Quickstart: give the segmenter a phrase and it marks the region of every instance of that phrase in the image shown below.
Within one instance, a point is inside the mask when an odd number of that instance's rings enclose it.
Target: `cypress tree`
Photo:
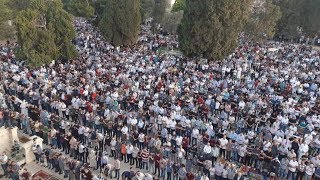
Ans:
[[[280,7],[273,3],[273,0],[266,0],[261,4],[256,4],[253,8],[250,16],[249,21],[245,26],[245,31],[248,36],[254,41],[261,41],[266,40],[273,37],[275,33],[276,27],[278,21],[281,17],[281,14]]]
[[[63,10],[63,6],[60,0],[51,1],[41,0],[32,0],[29,7],[25,10],[22,10],[18,15],[16,19],[17,37],[19,48],[17,54],[19,59],[26,60],[29,66],[36,67],[50,63],[54,60],[61,59],[68,59],[77,55],[74,45],[71,42],[75,36],[75,32],[72,23],[72,16]]]
[[[131,45],[136,43],[140,29],[141,16],[140,11],[140,0],[107,0],[106,4],[106,8],[103,15],[101,20],[99,23],[99,28],[107,40],[108,41],[115,46],[125,45]]]
[[[196,56],[206,58],[210,60],[220,60],[233,51],[237,44],[237,40],[240,32],[242,32],[244,24],[247,22],[250,8],[251,0],[186,0],[186,4],[183,18],[178,30],[180,50],[187,56],[192,57]]]

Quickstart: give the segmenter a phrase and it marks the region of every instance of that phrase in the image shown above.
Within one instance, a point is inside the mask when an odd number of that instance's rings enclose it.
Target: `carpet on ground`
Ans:
[[[42,170],[39,171],[32,176],[32,180],[49,180],[52,176],[48,173]]]

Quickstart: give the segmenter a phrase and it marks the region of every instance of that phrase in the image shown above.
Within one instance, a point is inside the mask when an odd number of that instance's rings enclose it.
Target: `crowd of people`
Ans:
[[[320,118],[319,84],[320,80],[320,52],[307,46],[282,43],[271,43],[261,44],[243,43],[228,57],[222,61],[211,61],[186,58],[178,54],[170,53],[158,53],[159,48],[163,49],[177,47],[176,36],[152,35],[149,25],[142,25],[139,41],[135,46],[118,48],[106,43],[98,31],[82,18],[74,21],[78,37],[74,40],[80,55],[67,63],[57,62],[34,69],[28,68],[12,58],[2,62],[1,69],[5,103],[0,113],[1,126],[9,127],[16,126],[25,133],[40,136],[48,148],[34,144],[33,151],[37,161],[70,179],[93,179],[114,178],[147,180],[156,179],[202,180],[239,179],[251,176],[258,178],[305,180],[320,178],[320,137],[318,133]]]

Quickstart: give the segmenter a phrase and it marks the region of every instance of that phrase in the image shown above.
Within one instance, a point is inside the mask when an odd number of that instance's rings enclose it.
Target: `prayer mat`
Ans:
[[[32,180],[49,180],[51,177],[52,176],[48,173],[42,170],[39,171],[32,176]]]

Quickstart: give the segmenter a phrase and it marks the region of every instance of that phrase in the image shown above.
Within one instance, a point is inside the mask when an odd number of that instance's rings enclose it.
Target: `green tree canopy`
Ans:
[[[319,16],[320,16],[320,0],[273,0],[280,8],[282,16],[277,25],[276,37],[286,40],[291,40],[298,39],[300,35],[313,36],[319,34],[320,26]]]
[[[267,0],[263,1],[259,1],[263,3],[255,4],[252,10],[248,23],[246,23],[245,27],[245,31],[247,35],[249,35],[252,40],[257,41],[265,40],[273,37],[275,33],[275,29],[278,21],[280,19],[281,15],[280,7],[274,4],[272,0]]]
[[[94,3],[89,0],[63,0],[64,8],[66,11],[72,14],[77,17],[82,17],[89,18],[93,16],[95,11],[94,7],[92,6],[93,4]]]
[[[303,16],[302,12],[303,2],[305,0],[275,0],[275,2],[280,8],[282,16],[277,24],[276,31],[276,36],[282,39],[292,39],[297,38],[299,34],[298,27],[301,27],[301,24],[303,20]]]
[[[155,32],[156,27],[158,24],[162,24],[163,22],[167,11],[170,6],[170,4],[168,0],[155,0],[155,5],[153,10],[152,15],[153,20],[151,26],[152,24],[152,28]]]
[[[186,6],[186,0],[176,0],[171,10],[173,12],[177,12],[185,10]]]
[[[103,15],[101,20],[99,23],[99,28],[107,40],[115,46],[126,45],[131,45],[136,43],[140,29],[141,16],[140,11],[140,0],[106,0],[106,8]]]
[[[107,0],[95,0],[94,2],[93,0],[93,5],[95,12],[95,18],[93,22],[94,25],[97,26],[98,26],[99,23],[103,15],[106,8],[106,6]]]
[[[141,8],[141,11],[140,9],[141,15],[142,20],[144,20],[151,17],[155,6],[155,1],[153,0],[140,0],[141,6],[140,4]]]
[[[16,15],[17,15],[16,13],[22,11],[22,10],[26,10],[30,5],[30,2],[32,1],[28,0],[9,0],[8,3],[8,5],[12,11],[14,11]]]
[[[212,60],[220,60],[233,51],[236,46],[239,33],[242,32],[244,24],[247,22],[250,8],[251,0],[186,0],[186,6],[181,24],[178,28],[179,44],[181,51],[187,56],[191,57],[195,56],[202,57]]]
[[[302,0],[304,1],[302,13],[301,15],[303,15],[302,25],[304,33],[307,35],[313,36],[318,35],[320,34],[320,22],[319,17],[320,19],[320,0]]]
[[[13,27],[10,27],[8,23],[9,22],[7,21],[12,19],[12,11],[8,6],[8,0],[0,0],[0,40],[4,40],[12,37],[13,33]]]
[[[163,29],[167,32],[172,34],[176,34],[177,29],[180,23],[183,16],[183,11],[178,11],[176,12],[167,12],[164,19],[165,19],[163,23]]]
[[[63,10],[63,3],[59,0],[52,1],[40,0],[32,0],[30,5],[27,9],[20,12],[17,17],[16,22],[18,43],[20,46],[17,54],[20,59],[27,61],[28,65],[35,67],[50,63],[54,60],[59,59],[68,59],[73,57],[77,54],[74,46],[71,42],[75,36],[75,32],[72,23],[72,17],[67,12]]]

